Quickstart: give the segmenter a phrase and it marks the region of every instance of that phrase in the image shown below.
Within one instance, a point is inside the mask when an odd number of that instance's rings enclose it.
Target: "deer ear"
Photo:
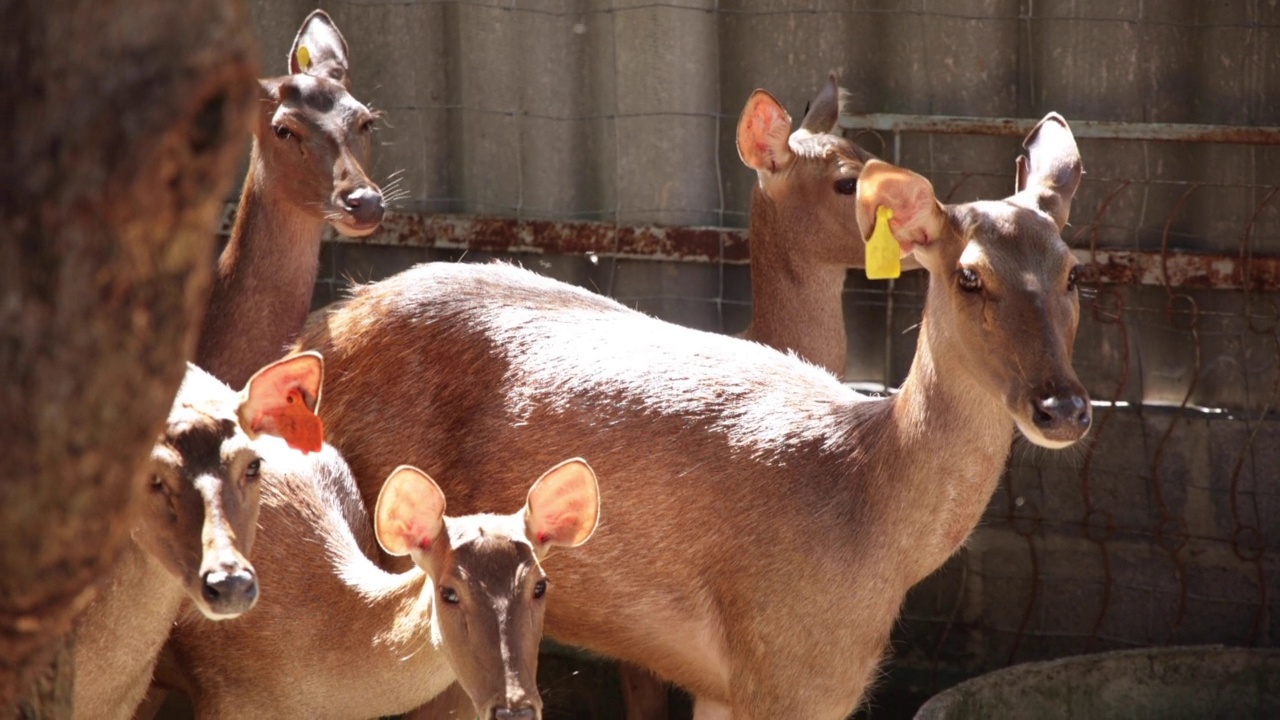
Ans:
[[[873,158],[864,167],[858,180],[856,215],[863,240],[869,239],[874,228],[877,207],[884,206],[893,211],[890,227],[904,254],[918,247],[928,246],[941,236],[945,227],[946,214],[936,197],[931,183],[925,178],[913,172]]]
[[[1068,221],[1071,202],[1083,173],[1079,150],[1066,121],[1056,113],[1050,113],[1037,124],[1024,140],[1023,147],[1028,152],[1017,159],[1016,193],[1030,193],[1037,208],[1051,215],[1060,231]]]
[[[777,172],[790,164],[795,156],[788,145],[791,132],[791,117],[772,95],[761,89],[757,89],[751,95],[744,108],[737,127],[737,147],[741,160],[748,166],[760,172]]]
[[[444,528],[445,499],[443,493],[430,477],[415,467],[403,465],[396,468],[387,479],[378,497],[374,513],[375,533],[380,546],[391,555],[404,556],[415,550],[428,551]]]
[[[574,547],[587,541],[594,531],[599,519],[599,495],[596,477],[589,465],[581,458],[574,458],[559,464],[546,472],[531,488],[525,508],[526,527],[531,541],[542,551],[551,545]]]
[[[348,50],[345,40],[328,14],[318,8],[306,17],[295,38],[289,54],[289,74],[304,73],[328,77],[347,86]]]
[[[840,90],[837,76],[833,71],[817,95],[811,102],[808,110],[799,127],[813,134],[822,134],[831,133],[837,126],[840,113]]]
[[[305,452],[319,451],[323,442],[323,426],[316,412],[319,403],[324,361],[319,353],[311,351],[287,357],[267,365],[254,374],[241,392],[237,416],[242,429],[253,439],[264,433],[282,437],[290,446]]]

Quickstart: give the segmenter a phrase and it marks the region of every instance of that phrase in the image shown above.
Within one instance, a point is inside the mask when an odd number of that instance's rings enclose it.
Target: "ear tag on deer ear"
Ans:
[[[323,428],[322,421],[306,404],[300,391],[296,388],[289,391],[284,406],[264,412],[271,419],[279,435],[286,440],[289,446],[305,453],[321,451],[323,442]]]
[[[893,210],[884,206],[877,206],[875,226],[865,249],[866,275],[868,279],[891,279],[899,277],[901,273],[900,246],[889,225],[889,221],[893,216]]]
[[[304,72],[308,71],[311,65],[311,61],[309,49],[304,45],[299,45],[297,52],[297,59],[300,69]]]

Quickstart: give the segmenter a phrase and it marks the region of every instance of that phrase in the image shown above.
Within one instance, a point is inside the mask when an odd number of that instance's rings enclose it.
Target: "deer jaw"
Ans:
[[[486,515],[444,519],[448,541],[414,559],[430,578],[436,590],[435,623],[447,658],[481,717],[491,718],[500,707],[528,713],[528,718],[541,717],[542,702],[536,686],[536,664],[539,642],[542,636],[547,581],[532,543],[525,536],[524,521],[517,516]],[[515,713],[512,718],[526,717]]]
[[[257,583],[253,567],[247,559],[256,529],[259,501],[258,471],[260,459],[250,439],[238,425],[236,395],[192,365],[174,404],[165,430],[153,450],[138,524],[132,535],[139,546],[158,560],[177,581],[202,614],[213,620],[232,618],[251,608],[257,599]]]
[[[299,74],[262,81],[262,108],[255,127],[255,150],[260,156],[253,181],[258,191],[303,215],[332,225],[339,232],[350,237],[364,237],[374,232],[381,223],[383,212],[381,191],[364,169],[370,164],[372,127],[375,115],[351,95],[342,84],[327,77]]]
[[[1076,260],[1047,215],[1003,200],[969,204],[948,210],[948,231],[964,242],[941,243],[915,253],[932,275],[927,302],[931,304],[930,338],[934,357],[952,353],[975,382],[993,396],[1003,398],[1005,408],[1022,435],[1034,444],[1055,449],[1067,447],[1087,434],[1092,416],[1087,394],[1072,368],[1072,351],[1080,313],[1075,277]]]

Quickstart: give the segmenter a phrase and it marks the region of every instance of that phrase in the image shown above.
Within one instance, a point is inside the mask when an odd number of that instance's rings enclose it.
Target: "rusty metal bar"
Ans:
[[[1280,127],[1166,123],[1134,123],[1067,119],[1076,138],[1122,140],[1225,143],[1272,145],[1280,144]],[[843,114],[839,121],[841,127],[854,130],[985,135],[1023,137],[1034,127],[1039,119],[898,114]]]
[[[431,215],[388,213],[379,232],[356,242],[376,244],[470,250],[474,251],[546,254],[592,254],[604,257],[741,264],[748,262],[747,234],[745,229],[643,225],[626,225],[589,221],[524,220],[512,218],[438,214]]]
[[[618,225],[600,222],[534,220],[442,214],[432,215],[389,213],[381,230],[368,238],[339,241],[395,246],[470,250],[480,252],[537,254],[593,254],[600,257],[712,263],[743,264],[750,260],[745,229],[704,227],[669,227],[649,225]],[[1237,290],[1247,287],[1255,291],[1280,292],[1280,257],[1232,255],[1104,249],[1076,249],[1076,255],[1084,265],[1084,282],[1103,284],[1135,284],[1200,289]]]

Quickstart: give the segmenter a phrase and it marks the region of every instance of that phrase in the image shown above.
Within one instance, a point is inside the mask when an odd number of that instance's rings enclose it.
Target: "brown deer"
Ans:
[[[98,590],[99,594],[78,621],[75,655],[74,706],[81,717],[128,718],[140,704],[150,682],[155,662],[185,599],[189,599],[204,617],[215,620],[233,618],[252,608],[258,595],[258,577],[246,557],[254,539],[259,503],[259,474],[275,460],[295,453],[254,438],[263,433],[277,436],[302,449],[319,449],[318,425],[313,412],[319,397],[322,365],[318,354],[306,353],[281,360],[260,370],[239,394],[197,367],[190,365],[146,470],[140,473],[131,543]]]
[[[317,9],[305,19],[293,43],[288,62],[289,75],[260,81],[262,102],[256,118],[250,161],[229,243],[219,257],[211,298],[197,352],[196,364],[236,388],[257,368],[282,354],[299,332],[310,307],[318,266],[319,247],[326,223],[347,236],[364,236],[376,231],[383,217],[383,195],[367,172],[375,114],[349,94],[347,44],[328,15]]]
[[[696,718],[838,720],[856,709],[876,669],[907,590],[950,557],[974,528],[1000,477],[1015,429],[1036,445],[1059,449],[1085,436],[1092,418],[1088,397],[1070,365],[1079,312],[1076,260],[1060,236],[1082,172],[1077,147],[1065,121],[1051,113],[1027,137],[1014,195],[1002,200],[944,206],[924,177],[880,161],[868,161],[858,181],[857,220],[863,239],[870,237],[878,206],[890,208],[897,240],[931,275],[915,359],[899,394],[883,398],[861,397],[821,369],[761,345],[663,323],[587,291],[504,265],[426,264],[357,290],[347,302],[311,316],[301,344],[323,350],[332,372],[323,419],[358,479],[386,476],[389,457],[402,457],[447,480],[443,490],[461,511],[518,503],[522,488],[502,479],[507,468],[548,463],[574,448],[589,452],[611,511],[599,528],[590,553],[556,555],[546,564],[559,589],[545,620],[549,636],[648,668],[694,693]],[[374,482],[359,488],[368,503],[380,490]]]
[[[842,94],[834,73],[812,101],[798,129],[792,132],[792,118],[771,94],[759,88],[748,99],[737,126],[737,147],[741,160],[759,175],[751,198],[749,237],[751,258],[752,320],[742,336],[784,351],[789,350],[843,378],[847,356],[847,340],[842,301],[847,269],[865,267],[864,241],[857,231],[856,200],[858,177],[872,155],[836,133]],[[904,267],[915,270],[918,266],[909,258]]]
[[[541,703],[536,684],[536,661],[549,582],[539,563],[552,546],[574,547],[588,540],[598,519],[599,501],[595,476],[587,464],[577,458],[556,465],[529,488],[522,510],[509,515],[445,516],[445,497],[430,478],[412,466],[397,467],[385,483],[371,524],[349,470],[338,453],[329,446],[317,455],[297,457],[292,465],[263,468],[261,520],[254,560],[262,575],[263,597],[254,612],[233,623],[180,622],[169,642],[185,689],[193,700],[198,718],[367,718],[406,712],[433,698],[457,679],[485,720],[534,720],[541,717]],[[399,575],[388,574],[372,563],[371,525],[387,553],[410,556],[417,567]]]

